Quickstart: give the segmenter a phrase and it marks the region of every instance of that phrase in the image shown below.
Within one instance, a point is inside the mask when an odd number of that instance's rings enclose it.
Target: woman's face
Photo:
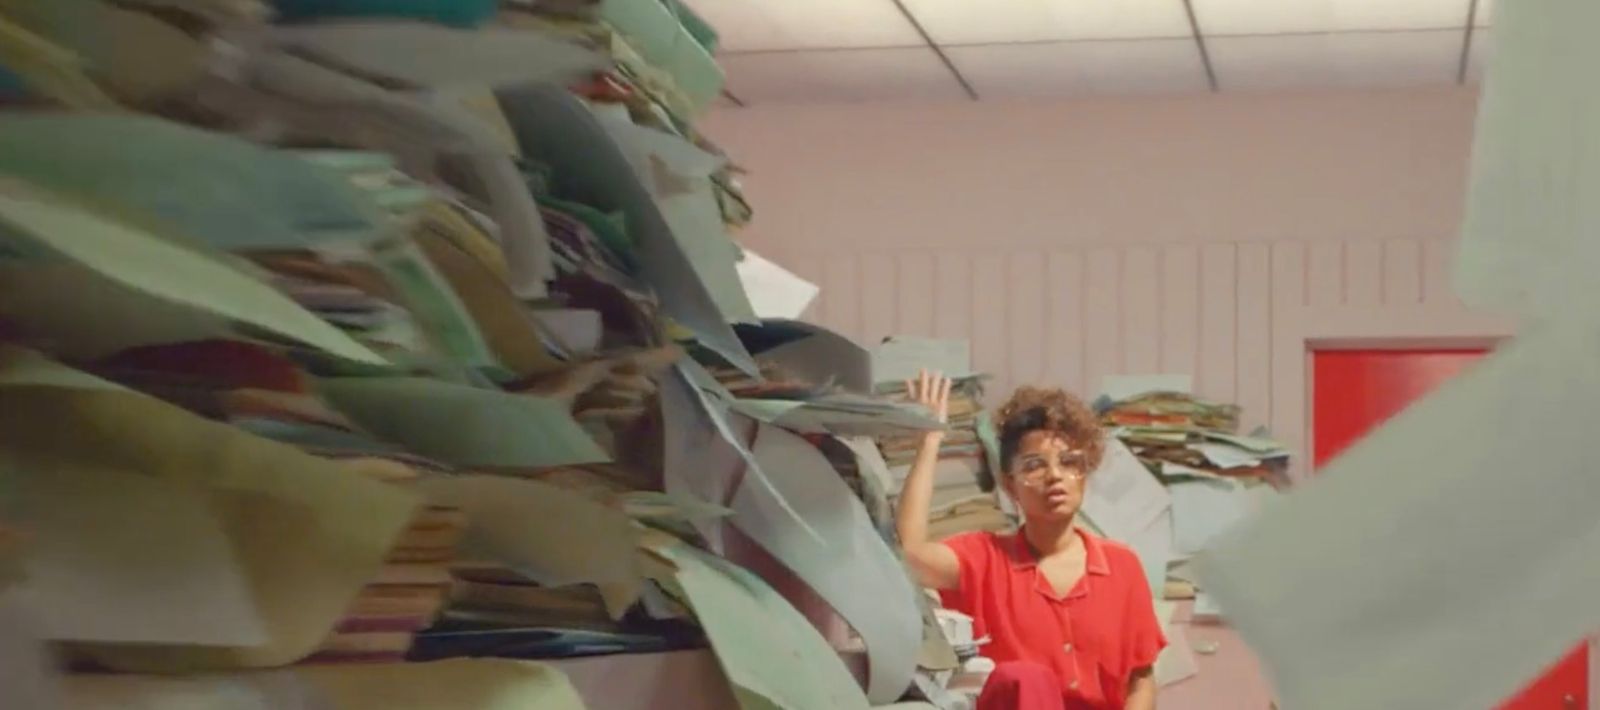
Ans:
[[[1006,489],[1021,510],[1025,521],[1060,521],[1072,519],[1082,504],[1087,474],[1083,452],[1057,432],[1035,431],[1027,434],[1020,441],[1010,469],[1005,477]]]

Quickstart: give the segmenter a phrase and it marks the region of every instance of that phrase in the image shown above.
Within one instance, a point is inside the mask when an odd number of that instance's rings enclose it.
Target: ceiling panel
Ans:
[[[1465,28],[1470,0],[1193,0],[1197,21],[1205,35],[1232,35],[1325,32]]]
[[[1121,39],[1163,37],[1174,38],[1192,36],[1183,0],[979,0],[905,0],[905,4],[932,38],[941,45],[1029,42],[1081,39]]]
[[[1472,33],[1472,42],[1468,57],[1466,79],[1467,83],[1477,83],[1481,82],[1493,52],[1493,42],[1488,29],[1475,29]]]
[[[1195,40],[1183,39],[1060,42],[948,47],[946,53],[983,99],[1073,97],[1091,95],[1204,92],[1210,89]]]
[[[1447,84],[1456,82],[1464,36],[1463,30],[1324,34],[1246,37],[1212,37],[1206,41],[1221,90],[1240,90],[1345,87],[1394,87]]]
[[[770,103],[826,103],[889,100],[966,100],[966,94],[950,72],[929,48],[910,48],[754,53],[725,53],[718,58],[728,78],[727,87],[749,106]]]
[[[751,51],[830,48],[895,47],[920,46],[924,44],[919,34],[891,0],[690,0],[689,5],[718,31],[724,51]]]

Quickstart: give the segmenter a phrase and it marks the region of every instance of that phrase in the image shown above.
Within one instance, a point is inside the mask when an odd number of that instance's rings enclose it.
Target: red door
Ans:
[[[1371,351],[1318,351],[1313,355],[1313,465],[1318,469],[1377,425],[1483,357],[1485,350],[1375,350]],[[1584,643],[1498,710],[1588,710],[1588,646]]]

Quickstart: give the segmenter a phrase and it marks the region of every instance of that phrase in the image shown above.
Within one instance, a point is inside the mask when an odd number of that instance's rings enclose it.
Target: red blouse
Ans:
[[[1122,710],[1132,672],[1152,666],[1166,642],[1154,612],[1152,595],[1137,554],[1124,545],[1079,530],[1086,551],[1085,574],[1064,598],[1057,598],[1020,533],[1008,535],[984,532],[962,534],[944,541],[960,560],[960,588],[941,592],[944,606],[974,617],[974,635],[991,637],[981,652],[997,663],[1020,660],[1037,662],[1053,669],[1061,680],[1068,710]]]

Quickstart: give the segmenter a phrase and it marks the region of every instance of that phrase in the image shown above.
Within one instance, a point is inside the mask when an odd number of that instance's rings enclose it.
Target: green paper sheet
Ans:
[[[259,328],[348,359],[371,364],[386,364],[384,359],[269,286],[209,255],[24,188],[15,183],[0,182],[0,243],[20,241],[40,246],[87,268],[100,277],[137,294]]]
[[[797,610],[758,577],[743,569],[683,543],[655,549],[679,567],[675,579],[710,639],[717,656],[733,687],[743,710],[813,710],[819,708],[842,710],[865,710],[869,705],[862,691],[838,655],[814,627]]]
[[[214,133],[159,119],[128,114],[8,113],[0,114],[0,172],[48,189],[123,210],[143,221],[166,225],[174,236],[200,241],[226,251],[309,247],[325,241],[380,237],[388,223],[384,211],[336,172],[287,152],[272,150],[228,135]]]
[[[409,377],[343,378],[318,380],[318,388],[333,404],[363,427],[419,454],[463,467],[537,468],[605,462],[611,460],[572,417],[563,404],[556,400]]]

